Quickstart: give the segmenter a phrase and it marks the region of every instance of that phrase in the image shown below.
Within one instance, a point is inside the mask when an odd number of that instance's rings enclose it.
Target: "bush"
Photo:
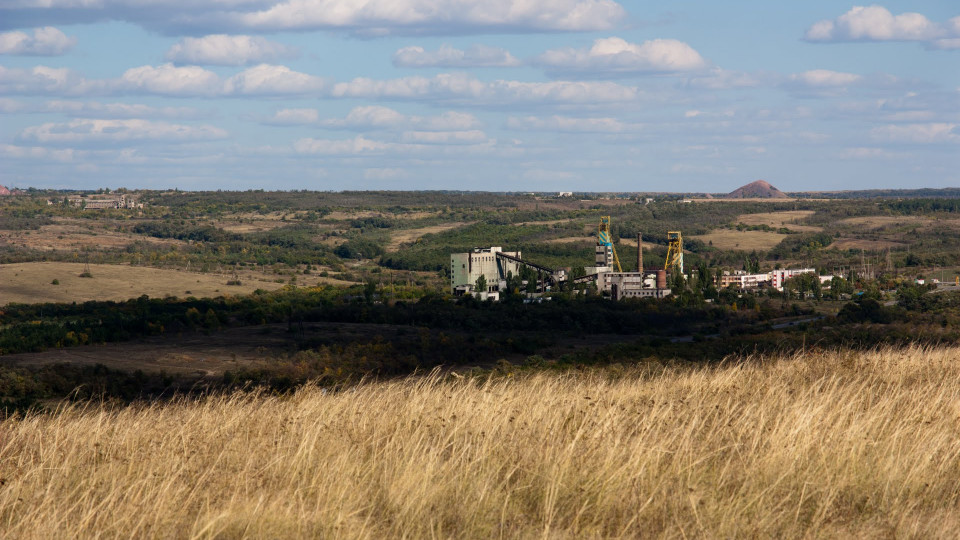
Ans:
[[[60,283],[58,279],[53,279],[51,283],[53,285],[59,285]]]

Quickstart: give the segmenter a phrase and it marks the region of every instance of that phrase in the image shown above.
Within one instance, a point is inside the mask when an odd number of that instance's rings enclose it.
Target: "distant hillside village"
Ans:
[[[144,204],[138,200],[136,196],[125,194],[118,194],[116,195],[100,195],[88,197],[78,196],[69,196],[62,200],[56,200],[52,199],[47,201],[47,205],[66,204],[86,210],[109,209],[143,209]]]

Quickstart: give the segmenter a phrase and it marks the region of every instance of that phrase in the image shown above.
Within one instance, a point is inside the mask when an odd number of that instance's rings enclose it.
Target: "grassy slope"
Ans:
[[[960,348],[866,353],[815,353],[784,359],[761,359],[707,368],[653,367],[560,375],[547,373],[481,380],[457,380],[432,377],[366,385],[336,394],[306,387],[291,397],[236,395],[191,402],[116,409],[95,405],[0,423],[0,528],[9,537],[30,538],[93,536],[416,537],[439,536],[480,537],[706,536],[721,537],[953,536],[960,526]]]

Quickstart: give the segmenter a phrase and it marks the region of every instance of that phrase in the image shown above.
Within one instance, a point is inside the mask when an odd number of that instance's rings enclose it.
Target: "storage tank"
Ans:
[[[664,270],[657,270],[656,275],[656,289],[667,289],[666,271]]]

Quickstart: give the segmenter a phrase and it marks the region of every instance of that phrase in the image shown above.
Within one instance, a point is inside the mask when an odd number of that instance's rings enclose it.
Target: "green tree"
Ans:
[[[475,283],[475,291],[480,292],[487,292],[487,283],[485,275],[481,274],[477,279]]]

